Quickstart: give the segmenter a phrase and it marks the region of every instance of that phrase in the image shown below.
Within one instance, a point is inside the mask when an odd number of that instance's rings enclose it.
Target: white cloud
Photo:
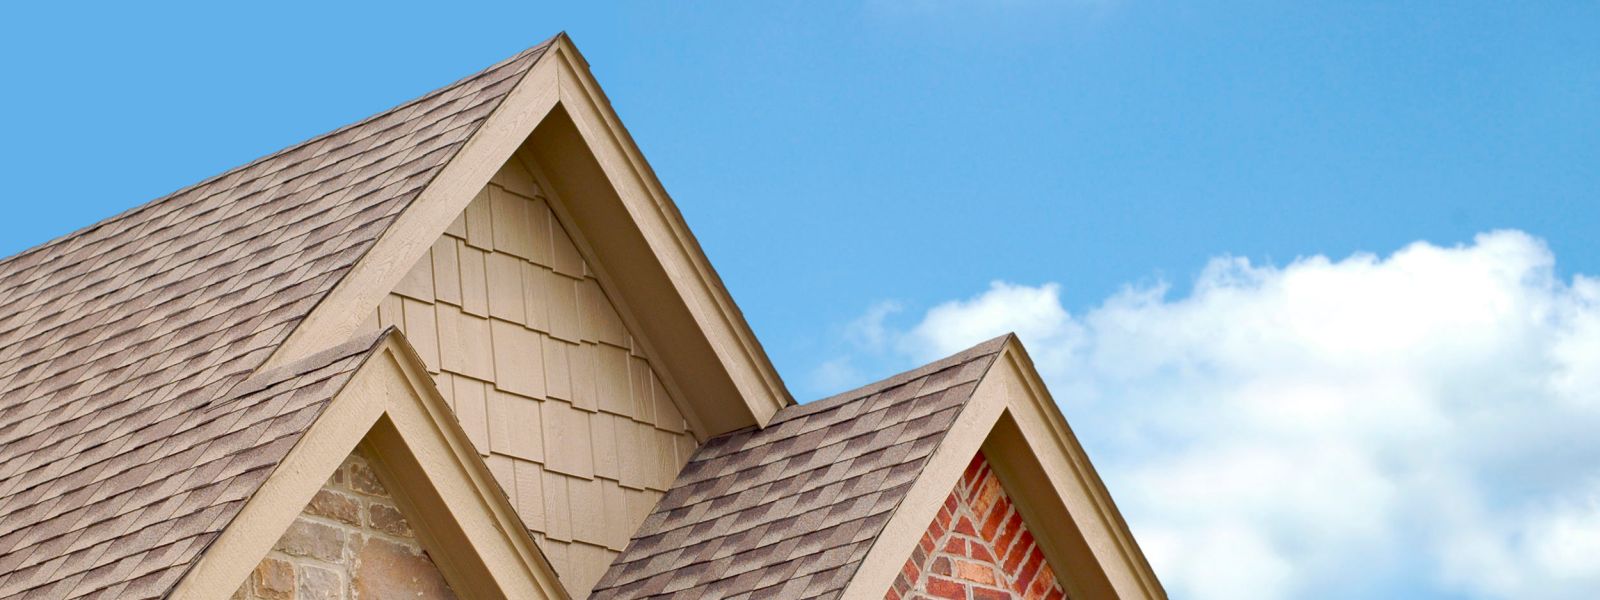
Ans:
[[[1338,260],[1317,256],[1274,268],[1231,257],[1212,260],[1187,296],[1175,297],[1165,285],[1129,288],[1079,316],[1064,309],[1058,284],[1031,286],[997,282],[975,297],[934,306],[914,325],[896,330],[875,316],[872,338],[909,362],[948,354],[1008,330],[1020,333],[1174,598],[1341,598],[1449,593],[1488,598],[1594,597],[1600,593],[1600,329],[1600,281],[1580,276],[1564,282],[1554,272],[1554,256],[1540,240],[1516,231],[1482,234],[1470,245],[1445,248],[1417,242],[1387,257],[1362,254]]]

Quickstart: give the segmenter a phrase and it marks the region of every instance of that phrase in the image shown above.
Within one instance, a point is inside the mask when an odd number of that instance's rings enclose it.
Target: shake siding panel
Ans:
[[[465,211],[465,217],[467,233],[466,242],[473,247],[486,251],[494,251],[492,224],[492,215],[489,204],[488,196],[490,190],[486,186],[469,204]]]
[[[524,303],[527,319],[526,325],[531,328],[543,332],[550,332],[550,304],[548,300],[549,278],[551,274],[547,268],[533,263],[525,263],[521,265]]]
[[[461,305],[464,312],[479,316],[488,316],[488,293],[486,267],[486,255],[483,251],[469,246],[463,241],[458,244],[458,258],[460,265],[462,296]]]
[[[619,447],[616,433],[618,417],[605,414],[597,414],[591,419],[594,466],[596,476],[616,481],[619,477],[618,457]]]
[[[529,210],[529,221],[532,246],[532,254],[529,258],[532,263],[549,268],[552,262],[552,225],[554,217],[545,201],[535,198]]]
[[[584,277],[585,271],[583,260],[566,229],[558,222],[552,221],[551,233],[552,237],[552,262],[551,267],[558,273],[577,279]]]
[[[513,461],[515,482],[518,492],[516,506],[519,514],[528,530],[541,532],[547,530],[542,480],[543,472],[537,463],[522,461]]]
[[[568,357],[573,345],[546,336],[542,336],[544,367],[546,383],[546,394],[553,399],[572,401],[572,376]]]
[[[493,177],[491,183],[505,190],[531,199],[542,195],[539,186],[529,172],[517,160],[513,160],[498,171]]]
[[[430,373],[438,373],[440,369],[439,340],[435,309],[433,304],[413,300],[406,298],[402,306],[404,319],[402,330],[410,333],[408,339],[420,356]]]
[[[487,255],[487,273],[489,313],[491,317],[523,325],[527,323],[525,308],[523,282],[521,281],[523,261],[511,254],[496,252]]]
[[[569,357],[573,380],[573,405],[581,409],[591,411],[598,411],[595,357],[596,352],[594,344],[576,344],[570,347],[572,351]]]
[[[394,293],[410,298],[425,301],[432,301],[435,297],[431,257],[426,255],[418,261],[396,287]]]
[[[457,256],[456,239],[447,235],[439,238],[430,251],[430,259],[432,263],[435,300],[457,306],[462,303],[461,281]]]
[[[545,442],[546,468],[566,474],[579,477],[590,478],[594,476],[593,448],[590,427],[591,415],[560,401],[549,401],[544,405],[546,421]]]
[[[500,225],[493,229],[495,246],[502,252],[523,260],[531,259],[533,246],[532,235],[528,224],[529,200],[499,187],[490,185],[491,214],[494,222]]]
[[[547,276],[547,298],[549,305],[548,317],[550,335],[569,342],[577,342],[581,341],[577,301],[577,280],[556,273]]]

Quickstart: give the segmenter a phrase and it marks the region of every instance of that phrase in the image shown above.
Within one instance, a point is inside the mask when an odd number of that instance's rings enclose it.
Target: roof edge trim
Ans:
[[[576,124],[626,203],[630,196],[647,202],[627,203],[636,220],[649,220],[663,225],[664,235],[650,240],[652,248],[663,261],[670,261],[666,268],[690,307],[701,330],[710,338],[714,349],[751,413],[755,426],[762,427],[781,409],[796,403],[761,344],[688,225],[611,104],[576,46],[564,34],[556,41],[557,57],[566,68],[561,70],[561,103]],[[710,431],[708,437],[725,431]]]
[[[344,276],[259,368],[265,371],[321,351],[355,335],[370,310],[395,287],[454,217],[464,210],[478,190],[484,186],[556,104],[559,92],[554,60],[563,35],[546,43],[543,55],[539,57],[452,158]]]
[[[1074,598],[1093,600],[1127,598],[1163,599],[1167,596],[1091,463],[1065,421],[1021,343],[1014,335],[1004,336],[1004,348],[981,380],[971,398],[855,572],[842,597],[877,597],[889,590],[905,561],[974,455],[983,450],[1004,484],[1008,475],[1000,464],[1023,452],[1043,467],[1032,472],[1049,480],[1029,493],[1024,486],[1006,486],[1018,505],[1045,505],[1053,497],[1058,503],[1054,510],[1065,512],[1063,527],[1042,527],[1030,520],[1029,528],[1052,561],[1080,567],[1075,570],[1057,568],[1063,580],[1077,576],[1094,580],[1074,589]],[[1059,555],[1068,544],[1084,549],[1069,560]],[[997,451],[1000,437],[1008,437],[1009,449]],[[1051,536],[1074,539],[1047,540]],[[1099,572],[1084,573],[1085,567]]]
[[[529,534],[427,374],[426,368],[401,333],[391,327],[380,336],[344,389],[337,393],[289,452],[172,590],[171,599],[228,598],[262,559],[342,461],[362,443],[377,449],[376,462],[399,461],[399,468],[379,469],[400,485],[390,486],[397,502],[414,504],[406,514],[418,521],[416,529],[453,588],[464,597],[568,599],[555,571]]]

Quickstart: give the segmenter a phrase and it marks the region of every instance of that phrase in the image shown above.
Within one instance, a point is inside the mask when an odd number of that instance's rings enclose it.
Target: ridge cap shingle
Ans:
[[[998,353],[1015,334],[1007,333],[984,341],[950,355],[864,385],[820,399],[794,405],[779,412],[789,411],[785,416],[803,416],[834,408],[935,373],[944,369],[970,361],[980,357]],[[779,417],[774,417],[773,422],[777,421]]]

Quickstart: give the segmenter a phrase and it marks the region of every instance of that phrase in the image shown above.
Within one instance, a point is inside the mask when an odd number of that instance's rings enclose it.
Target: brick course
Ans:
[[[909,600],[913,598],[937,598],[953,600],[994,600],[1016,598],[1031,600],[1064,600],[1065,596],[1054,573],[983,455],[979,453],[973,460],[929,527],[885,596],[886,600]]]
[[[420,600],[442,600],[456,597],[373,471],[360,449],[350,455],[236,592],[231,600],[373,600],[402,597]]]

